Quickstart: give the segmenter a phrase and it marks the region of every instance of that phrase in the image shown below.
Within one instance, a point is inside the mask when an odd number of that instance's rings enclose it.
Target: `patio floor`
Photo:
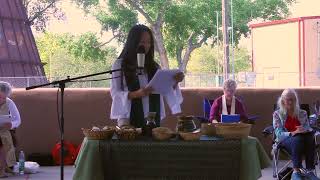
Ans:
[[[60,178],[60,167],[56,166],[52,167],[53,166],[49,167],[41,167],[40,173],[29,175],[16,176],[7,178],[5,179],[12,180],[59,180]],[[272,174],[272,168],[270,167],[266,169],[265,168],[262,172],[262,176],[263,175],[259,180],[271,180],[273,179]],[[65,169],[65,175],[64,179],[67,180],[72,180],[72,176],[74,171],[74,167],[72,166],[66,166]],[[318,171],[318,166],[317,169]]]

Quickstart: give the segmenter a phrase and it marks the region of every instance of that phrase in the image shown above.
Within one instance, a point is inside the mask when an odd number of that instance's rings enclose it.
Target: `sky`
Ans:
[[[320,15],[320,0],[297,0],[297,2],[291,9],[292,13],[292,17],[307,16],[315,16]]]
[[[94,17],[87,15],[80,9],[74,4],[69,1],[64,0],[59,2],[59,7],[61,7],[62,8],[66,15],[66,19],[65,21],[61,21],[54,19],[49,22],[48,31],[56,33],[67,33],[69,32],[75,34],[81,34],[90,31],[100,33],[101,27]]]

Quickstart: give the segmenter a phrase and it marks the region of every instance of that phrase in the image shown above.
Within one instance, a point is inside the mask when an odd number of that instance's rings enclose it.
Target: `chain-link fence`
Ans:
[[[32,76],[28,77],[0,77],[0,81],[3,81],[8,82],[15,88],[24,88],[30,86],[38,85],[41,84],[46,83],[48,82],[47,77],[41,76]]]
[[[246,72],[243,72],[235,74],[235,79],[238,83],[238,87],[247,87],[270,88],[296,87],[305,86],[320,86],[320,77],[316,72],[309,73],[305,73],[305,77],[296,72],[274,72],[262,73]],[[218,75],[213,73],[187,73],[185,76],[185,81],[181,84],[185,87],[221,87],[223,83],[223,79],[222,75]],[[24,88],[29,86],[38,85],[46,82],[50,82],[63,79],[67,77],[57,77],[53,78],[39,77],[0,77],[0,81],[6,81],[12,83],[13,86],[17,88]],[[110,87],[111,80],[109,79],[111,75],[102,75],[94,77],[79,80],[74,82],[67,83],[65,87],[72,88],[87,88]]]

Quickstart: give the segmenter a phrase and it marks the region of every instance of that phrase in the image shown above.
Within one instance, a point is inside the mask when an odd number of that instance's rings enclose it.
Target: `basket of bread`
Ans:
[[[141,135],[142,131],[142,129],[141,128],[137,128],[130,126],[124,126],[118,127],[117,125],[116,129],[116,133],[119,139],[122,140],[128,140],[126,141],[134,140]]]
[[[82,128],[83,133],[87,139],[94,140],[110,140],[113,136],[115,131],[115,127],[107,126],[101,128],[94,126],[94,127],[90,129]]]

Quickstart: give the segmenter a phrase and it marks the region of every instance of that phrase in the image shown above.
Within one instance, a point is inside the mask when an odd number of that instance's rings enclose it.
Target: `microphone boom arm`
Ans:
[[[81,76],[73,78],[69,78],[69,76],[65,79],[63,79],[58,81],[54,81],[52,82],[39,85],[26,87],[26,90],[29,90],[37,88],[46,86],[59,84],[63,84],[74,81],[76,80],[85,78],[90,77],[106,74],[112,74],[113,72],[122,71],[122,69],[114,69],[116,70],[111,70],[103,72],[92,74]]]

